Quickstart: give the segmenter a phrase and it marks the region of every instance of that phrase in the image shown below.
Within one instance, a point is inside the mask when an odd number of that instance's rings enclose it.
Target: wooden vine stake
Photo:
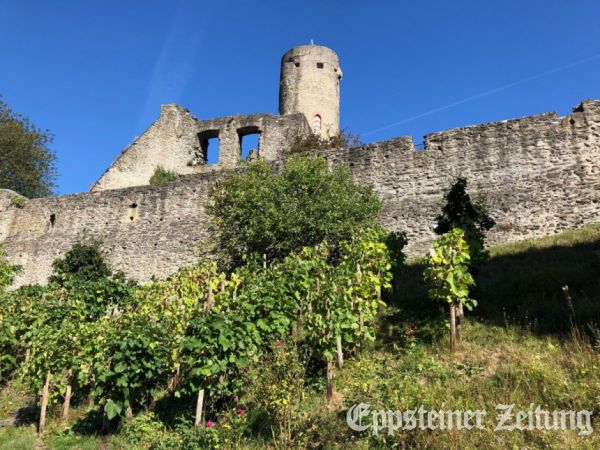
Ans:
[[[331,404],[333,399],[335,390],[334,381],[334,364],[332,360],[328,360],[326,370],[326,395],[328,403]]]
[[[337,340],[336,345],[337,343],[337,363],[339,369],[343,368],[344,362],[343,352],[342,343],[342,339],[341,335],[338,335],[336,339]]]
[[[458,342],[460,342],[462,338],[462,325],[464,317],[464,311],[462,302],[458,304],[457,311],[457,318],[456,331],[457,333],[456,338]]]
[[[63,406],[61,419],[65,420],[69,419],[68,418],[72,393],[72,379],[73,375],[70,370],[67,375],[67,382],[64,401]]]
[[[456,306],[454,303],[450,303],[450,348],[451,352],[454,352],[456,348]]]
[[[207,296],[206,302],[204,308],[205,311],[208,312],[212,310],[213,305],[214,301],[213,296],[213,291],[212,286],[209,286]]]
[[[195,427],[199,427],[201,425],[202,421],[203,408],[204,398],[204,393],[205,393],[204,389],[200,389],[198,393],[197,403],[196,408],[196,412],[194,425]]]
[[[38,435],[43,435],[45,426],[47,405],[48,403],[50,375],[49,371],[46,375],[45,383],[42,390],[41,400],[40,413],[38,427]]]

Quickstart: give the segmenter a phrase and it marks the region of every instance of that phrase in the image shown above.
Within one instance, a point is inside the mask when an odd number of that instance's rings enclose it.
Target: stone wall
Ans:
[[[259,114],[223,117],[214,119],[199,121],[198,126],[198,134],[202,153],[205,155],[208,150],[208,139],[219,138],[219,164],[223,167],[235,167],[241,162],[242,158],[241,142],[244,137],[250,134],[259,134],[258,152],[262,158],[268,161],[274,161],[279,158],[281,154],[289,149],[290,145],[297,137],[308,136],[311,131],[304,115],[297,114],[278,116],[267,114]]]
[[[197,119],[185,109],[175,104],[161,105],[160,117],[138,138],[130,146],[126,147],[115,161],[92,187],[91,191],[97,191],[135,186],[147,185],[158,166],[180,174],[188,174],[197,172],[196,166],[204,164],[197,136]]]
[[[143,282],[155,277],[163,277],[209,253],[211,248],[209,225],[204,210],[208,191],[218,176],[213,173],[186,177],[175,183],[77,194],[60,197],[28,200],[22,209],[3,204],[0,191],[0,230],[6,230],[0,234],[0,243],[6,250],[12,262],[21,265],[24,269],[16,284],[44,283],[51,272],[51,262],[71,248],[73,244],[95,239],[100,240],[112,266]]]
[[[484,196],[498,225],[490,235],[490,242],[506,242],[548,235],[600,221],[600,101],[585,101],[570,115],[562,118],[553,113],[451,130],[426,136],[424,152],[415,150],[411,138],[404,137],[351,149],[333,149],[322,153],[330,162],[347,166],[356,182],[373,185],[384,203],[380,221],[387,229],[408,232],[410,256],[420,256],[432,243],[435,218],[442,206],[443,191],[458,174],[468,177],[473,197]],[[101,239],[113,266],[142,281],[148,281],[152,276],[163,277],[192,262],[200,255],[209,255],[213,244],[204,207],[209,189],[222,175],[222,171],[216,168],[213,172],[186,176],[176,183],[87,193],[54,198],[28,200],[22,210],[10,204],[11,191],[0,191],[0,242],[6,249],[11,261],[23,265],[25,270],[18,283],[44,282],[50,272],[50,263],[78,241],[93,238]]]
[[[383,225],[390,230],[406,231],[409,238],[408,253],[413,256],[423,254],[430,245],[434,236],[435,218],[443,205],[442,193],[459,174],[468,178],[470,191],[474,197],[485,198],[493,216],[499,224],[489,234],[490,243],[507,242],[548,235],[600,221],[600,101],[584,101],[571,115],[562,118],[552,113],[456,129],[425,136],[425,151],[415,151],[411,138],[400,138],[355,149],[326,151],[327,158],[333,163],[348,166],[356,182],[372,184],[384,203],[381,219]]]
[[[198,120],[185,109],[175,104],[161,105],[160,117],[149,128],[146,132],[125,149],[110,167],[92,187],[90,191],[97,191],[147,185],[158,167],[183,175],[208,172],[227,167],[234,167],[242,161],[242,151],[241,144],[244,136],[250,134],[259,134],[259,147],[256,151],[268,161],[273,161],[288,149],[295,138],[310,135],[310,128],[304,115],[299,113],[280,116],[268,114],[258,114],[238,116],[230,116],[205,120]],[[214,164],[207,165],[209,140],[213,138],[218,138],[218,161]]]

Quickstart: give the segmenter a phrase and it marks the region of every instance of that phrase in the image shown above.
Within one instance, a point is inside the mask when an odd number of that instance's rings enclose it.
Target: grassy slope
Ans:
[[[399,280],[390,310],[384,319],[379,343],[349,361],[336,377],[340,408],[332,411],[323,404],[321,393],[310,389],[300,405],[300,418],[296,422],[298,445],[325,448],[386,448],[394,444],[401,448],[600,448],[600,430],[587,439],[572,431],[535,431],[493,432],[496,403],[515,403],[517,408],[527,409],[531,403],[550,409],[600,409],[600,355],[593,349],[595,324],[600,324],[600,225],[550,238],[494,247],[490,262],[480,275],[476,296],[481,304],[468,319],[459,351],[454,355],[448,355],[444,313],[426,301],[426,290],[421,279],[422,268],[417,262],[409,265]],[[418,407],[453,409],[486,409],[489,415],[485,430],[457,431],[418,431],[398,433],[392,438],[383,437],[375,438],[366,433],[354,433],[345,425],[345,408],[360,401],[376,407],[403,409]],[[49,448],[99,448],[99,439],[93,436],[73,436],[56,431],[66,427],[51,417],[48,434],[43,443]],[[0,448],[32,448],[36,445],[33,427],[0,429]],[[571,330],[572,321],[591,338],[575,339],[555,334]],[[0,394],[0,412],[6,412],[6,398],[18,399],[18,393]],[[112,438],[110,448],[134,448],[117,436]],[[263,448],[261,441],[254,439],[244,444],[245,448]],[[569,285],[573,306],[571,310],[562,288]],[[593,428],[600,429],[600,421]]]

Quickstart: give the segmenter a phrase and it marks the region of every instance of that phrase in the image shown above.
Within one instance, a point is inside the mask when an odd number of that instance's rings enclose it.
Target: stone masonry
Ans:
[[[87,193],[15,202],[15,192],[0,189],[0,246],[5,247],[9,260],[24,267],[15,285],[44,283],[50,274],[52,261],[66,252],[78,241],[100,240],[113,267],[142,282],[165,277],[182,267],[213,253],[215,232],[205,212],[211,188],[229,171],[241,167],[241,140],[248,134],[259,133],[259,155],[270,161],[281,162],[294,139],[308,135],[312,129],[305,113],[295,110],[279,116],[264,114],[236,116],[200,121],[178,105],[164,105],[158,120],[124,152]],[[434,238],[435,218],[443,205],[443,192],[457,175],[467,176],[472,197],[485,199],[497,225],[489,234],[490,243],[507,242],[549,235],[600,221],[600,100],[586,100],[564,118],[551,113],[449,130],[425,136],[425,150],[416,150],[409,136],[352,148],[332,149],[318,152],[331,164],[346,166],[355,182],[372,186],[384,203],[380,218],[382,225],[389,230],[406,232],[409,240],[407,254],[414,257],[423,255]],[[158,165],[182,175],[175,183],[152,186],[147,183]],[[217,165],[206,165],[207,142],[218,136],[221,140]]]

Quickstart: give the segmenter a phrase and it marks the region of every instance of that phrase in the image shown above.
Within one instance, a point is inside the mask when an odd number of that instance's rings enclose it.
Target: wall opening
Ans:
[[[56,214],[52,213],[50,216],[50,220],[49,218],[52,228],[55,224],[56,220]]]
[[[237,130],[239,138],[240,144],[240,148],[242,160],[247,160],[251,153],[258,155],[260,150],[260,140],[261,132],[259,128],[255,126],[248,126]]]
[[[324,67],[324,63],[320,62],[317,62],[316,66],[318,67],[316,68],[323,69]]]
[[[200,145],[202,154],[205,164],[215,164],[219,162],[219,146],[220,142],[219,135],[219,130],[207,130],[199,134]]]
[[[313,131],[317,131],[321,130],[322,125],[322,121],[321,116],[317,114],[313,117],[313,121],[312,125]]]
[[[135,202],[130,205],[128,210],[129,220],[132,221],[137,218],[137,213],[138,215],[137,209],[138,205]]]

